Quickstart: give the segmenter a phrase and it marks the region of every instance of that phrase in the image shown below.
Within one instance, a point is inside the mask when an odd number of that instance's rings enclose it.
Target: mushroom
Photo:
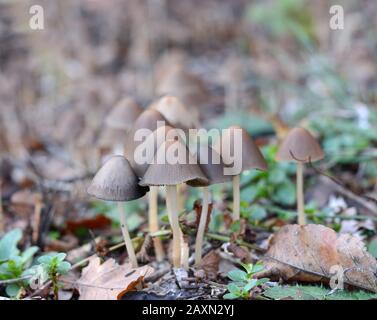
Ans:
[[[200,181],[187,182],[188,185],[195,187],[203,187],[203,194],[202,211],[200,216],[200,220],[196,237],[195,248],[195,264],[198,265],[201,263],[202,257],[202,248],[203,240],[207,222],[208,211],[209,203],[209,185],[217,184],[227,182],[232,180],[232,176],[224,174],[224,168],[225,166],[221,158],[220,154],[216,152],[213,148],[204,145],[199,147],[197,154],[196,154],[199,165],[205,175],[208,179],[208,183],[200,184]]]
[[[182,232],[180,228],[177,207],[177,185],[183,183],[191,182],[201,184],[208,183],[208,179],[204,175],[193,156],[189,152],[186,146],[179,140],[173,141],[166,141],[161,144],[154,157],[153,161],[148,168],[140,182],[141,186],[165,186],[166,190],[166,202],[169,219],[172,228],[173,236],[173,252],[172,254],[174,267],[181,267],[181,242]]]
[[[126,97],[119,101],[114,107],[108,115],[105,120],[106,125],[112,128],[127,131],[131,128],[135,121],[143,111],[141,107],[130,97]]]
[[[153,109],[147,109],[138,117],[129,133],[128,133],[124,150],[125,155],[129,160],[134,171],[139,178],[143,177],[148,167],[148,163],[140,163],[135,160],[135,151],[137,148],[143,141],[137,141],[135,135],[139,129],[147,129],[154,133],[160,126],[163,127],[166,132],[167,132],[173,127],[167,126],[167,121],[161,113]],[[152,186],[148,195],[149,211],[149,232],[156,232],[159,230],[158,223],[158,187]],[[162,261],[164,257],[164,253],[161,241],[159,238],[154,238],[154,247],[157,261]],[[152,159],[157,148],[154,139],[147,137],[145,141],[147,143],[152,143],[153,150]]]
[[[312,162],[320,160],[324,158],[324,153],[321,147],[314,137],[310,133],[310,132],[303,128],[296,127],[290,131],[281,144],[276,155],[276,160],[281,161],[295,162],[297,165],[296,180],[297,186],[297,200],[298,222],[301,226],[306,224],[306,220],[304,212],[304,204],[303,179],[304,163]]]
[[[118,202],[118,206],[122,232],[124,239],[128,255],[133,268],[136,268],[138,265],[135,253],[127,226],[123,203],[121,202],[134,200],[140,198],[145,195],[149,188],[142,187],[138,185],[138,179],[126,158],[120,155],[116,155],[107,160],[103,166],[99,170],[96,174],[87,190],[88,194],[102,200]]]
[[[173,125],[178,128],[187,129],[199,128],[199,122],[198,115],[194,112],[192,110],[188,110],[184,104],[176,97],[167,95],[163,97],[156,102],[150,107],[158,111]]]
[[[220,153],[224,162],[227,166],[234,165],[227,173],[233,176],[233,221],[238,221],[240,218],[240,174],[244,171],[255,169],[263,170],[263,171],[267,170],[267,164],[261,152],[245,129],[238,126],[231,126],[223,131],[221,138],[216,143],[214,148]],[[233,156],[229,153],[233,150]],[[237,152],[241,152],[241,154],[237,154]]]

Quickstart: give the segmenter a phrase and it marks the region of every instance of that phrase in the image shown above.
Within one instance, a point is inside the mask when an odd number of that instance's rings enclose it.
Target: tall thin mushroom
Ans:
[[[297,187],[296,185],[297,199],[298,223],[301,225],[305,225],[306,221],[304,205],[304,183],[303,179],[304,173],[304,164],[310,162],[314,162],[324,158],[324,153],[321,147],[314,137],[310,133],[310,132],[303,128],[296,127],[291,130],[281,144],[276,156],[276,160],[281,161],[295,162],[297,165],[296,179]]]
[[[179,220],[177,206],[177,185],[183,183],[196,181],[203,184],[209,182],[203,173],[193,157],[189,152],[187,148],[179,139],[175,141],[166,141],[161,145],[148,169],[140,182],[141,186],[165,186],[166,190],[166,201],[169,218],[173,234],[173,250],[172,255],[174,267],[181,267],[181,242],[182,232],[179,225]]]
[[[236,164],[236,162],[241,161],[238,167],[234,167],[233,182],[233,221],[238,221],[240,218],[240,174],[244,171],[255,169],[263,170],[263,171],[267,170],[267,164],[261,152],[251,137],[246,130],[238,126],[231,126],[225,130],[215,146],[215,150],[219,151],[224,162],[228,166]],[[241,154],[237,154],[237,152],[241,152]]]
[[[110,158],[99,170],[96,174],[87,190],[88,194],[102,200],[109,201],[114,201],[118,203],[118,207],[122,233],[125,243],[128,255],[133,268],[139,267],[138,265],[135,253],[127,226],[123,203],[122,202],[134,200],[140,198],[145,195],[149,188],[139,186],[137,177],[133,171],[127,159],[122,156],[118,155]]]
[[[200,146],[196,155],[200,167],[205,175],[208,179],[208,183],[200,183],[200,181],[187,182],[188,185],[195,187],[202,187],[203,196],[202,207],[198,229],[196,237],[195,248],[195,264],[200,265],[202,258],[202,248],[205,231],[208,218],[209,198],[209,185],[217,184],[232,181],[232,176],[224,174],[224,168],[225,166],[222,160],[220,155],[215,150],[208,146]]]

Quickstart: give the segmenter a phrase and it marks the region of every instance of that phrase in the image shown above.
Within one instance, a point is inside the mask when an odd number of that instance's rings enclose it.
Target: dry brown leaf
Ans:
[[[220,257],[218,253],[214,250],[212,250],[204,256],[201,262],[200,267],[201,268],[205,271],[205,273],[209,279],[216,279],[219,269]]]
[[[344,271],[344,283],[353,286],[376,292],[377,292],[377,260],[366,251],[363,243],[359,239],[348,234],[338,234],[333,230],[321,225],[310,224],[305,226],[293,225],[288,225],[283,227],[271,238],[268,250],[265,256],[265,270],[258,275],[260,277],[283,278],[284,280],[310,282],[328,282],[330,278],[334,275],[333,266],[341,267]]]
[[[153,268],[146,266],[132,269],[131,264],[118,265],[114,259],[109,259],[102,264],[99,257],[94,257],[89,260],[89,265],[83,269],[81,277],[75,285],[80,293],[80,300],[118,300],[127,292],[134,289],[139,284],[143,281],[144,277],[151,275]]]
[[[68,220],[67,222],[66,231],[70,232],[74,232],[81,228],[94,229],[104,229],[110,226],[111,224],[111,219],[110,219],[103,215],[97,215],[94,217],[77,220]]]

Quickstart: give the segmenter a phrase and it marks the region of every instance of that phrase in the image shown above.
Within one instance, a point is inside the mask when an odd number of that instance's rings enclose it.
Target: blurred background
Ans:
[[[294,167],[273,162],[277,142],[290,127],[300,125],[310,128],[320,140],[326,154],[322,169],[340,175],[349,189],[373,195],[377,172],[376,90],[377,86],[377,3],[373,0],[312,1],[306,0],[259,1],[243,0],[105,0],[42,0],[36,1],[18,0],[0,0],[0,148],[3,200],[5,204],[17,190],[42,188],[44,197],[54,198],[59,191],[69,192],[69,199],[86,197],[82,181],[97,169],[104,154],[111,153],[118,137],[104,122],[106,115],[121,98],[131,96],[145,108],[164,93],[178,96],[192,112],[198,114],[204,127],[226,127],[234,123],[245,127],[258,141],[270,165],[270,172],[243,175],[243,207],[251,222],[263,220],[271,212],[285,218],[295,203]],[[307,191],[311,203],[306,210],[321,219],[329,213],[329,193],[316,177],[315,188]],[[331,5],[340,4],[344,10],[344,30],[331,30],[329,26]],[[44,8],[44,30],[31,30],[29,9],[35,3]],[[245,210],[259,201],[270,206],[254,206],[250,212]],[[332,206],[347,208],[339,201]],[[79,211],[76,201],[71,212]]]

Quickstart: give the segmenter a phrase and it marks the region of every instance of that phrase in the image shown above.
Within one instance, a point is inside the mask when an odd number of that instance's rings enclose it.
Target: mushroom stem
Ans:
[[[168,213],[169,216],[173,234],[173,250],[172,254],[173,262],[174,267],[179,268],[181,264],[181,235],[182,233],[179,224],[177,209],[177,190],[176,185],[170,185],[172,186],[166,185],[166,201]]]
[[[156,186],[151,186],[150,189],[149,196],[148,201],[149,199],[149,232],[152,233],[159,231],[158,216],[158,187]],[[161,239],[157,237],[156,236],[153,240],[154,248],[157,261],[162,261],[164,258],[164,252],[162,244]]]
[[[126,219],[123,204],[120,202],[118,202],[119,218],[120,216],[121,228],[122,232],[125,243],[126,248],[129,258],[130,261],[133,268],[137,268],[139,266],[138,265],[135,252],[132,243],[128,229],[126,222]]]
[[[237,175],[233,177],[233,221],[238,221],[240,218],[240,175]]]
[[[177,196],[178,212],[182,212],[184,209],[184,198],[182,194],[184,192],[185,186],[184,184],[178,184],[177,187]]]
[[[304,201],[303,180],[303,176],[304,164],[298,161],[297,166],[297,171],[296,175],[297,183],[296,189],[297,187],[296,193],[297,191],[297,202],[298,220],[298,224],[300,225],[304,225],[306,224],[306,220],[304,210]]]
[[[209,192],[208,187],[203,187],[203,195],[202,210],[201,214],[200,219],[197,236],[196,235],[195,250],[195,264],[198,265],[201,263],[202,255],[202,247],[205,230],[207,222],[208,211],[209,201]]]

